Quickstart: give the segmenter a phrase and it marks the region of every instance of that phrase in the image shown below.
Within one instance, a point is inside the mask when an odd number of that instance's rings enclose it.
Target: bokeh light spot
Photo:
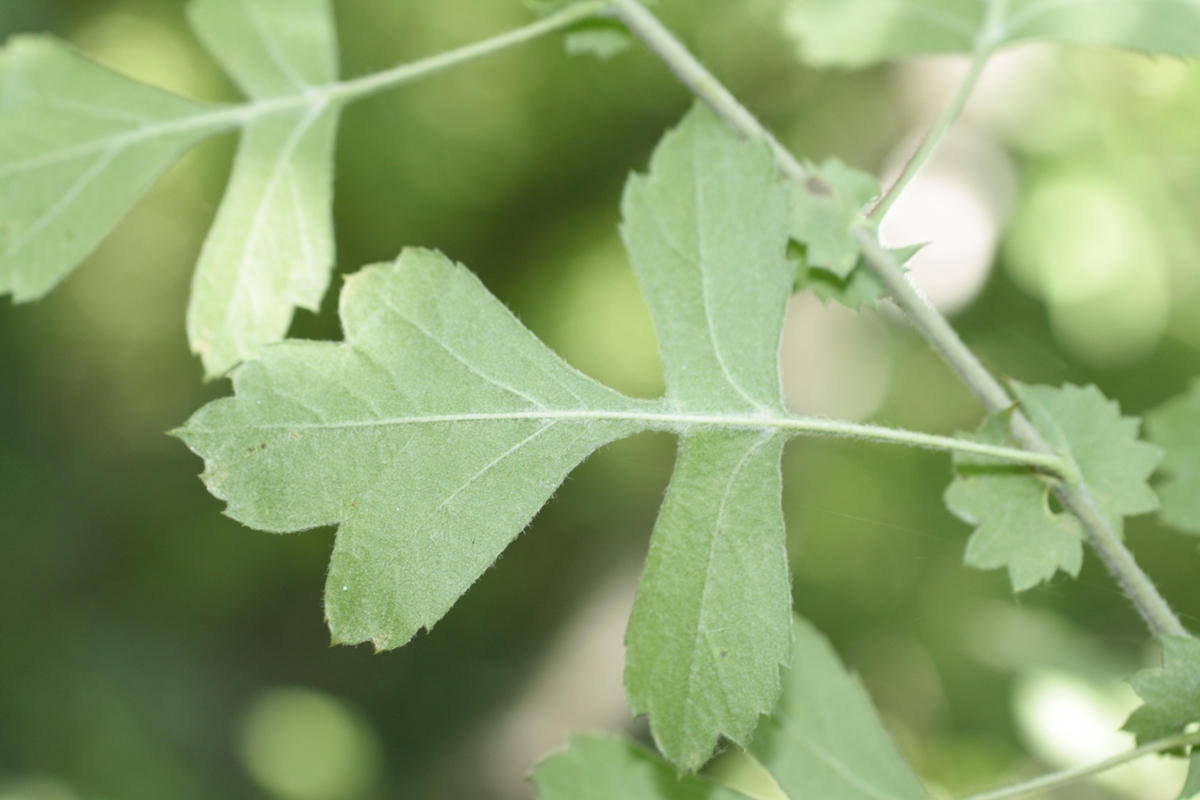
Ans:
[[[380,749],[375,734],[359,715],[336,698],[309,689],[284,687],[267,691],[253,701],[244,717],[240,740],[240,756],[247,771],[260,786],[281,800],[354,800],[368,794],[378,781],[380,763]]]

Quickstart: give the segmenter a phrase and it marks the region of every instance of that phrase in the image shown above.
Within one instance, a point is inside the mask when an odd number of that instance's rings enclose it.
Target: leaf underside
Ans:
[[[1051,578],[1059,569],[1075,577],[1081,569],[1083,530],[1074,516],[1052,510],[1049,496],[1052,484],[1045,478],[1023,469],[960,455],[955,460],[957,476],[944,496],[948,507],[956,516],[977,527],[968,544],[964,563],[980,569],[1007,568],[1014,591],[1023,591]],[[1119,534],[1123,528],[1123,517],[1155,511],[1158,501],[1147,482],[1161,458],[1161,450],[1138,439],[1138,419],[1122,417],[1116,403],[1106,399],[1095,386],[1028,387],[1017,384],[1015,388],[1026,414],[1057,451],[1074,459],[1100,508]],[[976,438],[988,444],[1006,444],[1007,419],[996,417],[986,421]]]
[[[131,80],[91,61],[67,45],[47,36],[15,36],[0,53],[0,293],[11,293],[16,301],[38,300],[55,286],[95,247],[150,185],[192,145],[233,124],[214,115],[213,108]]]
[[[326,588],[326,614],[335,641],[394,648],[435,623],[523,529],[572,468],[602,444],[647,429],[672,430],[681,435],[679,463],[655,530],[629,633],[628,678],[632,705],[649,713],[653,735],[674,765],[691,770],[703,765],[722,736],[745,743],[761,715],[773,708],[790,651],[790,594],[780,496],[780,437],[764,431],[687,423],[678,417],[784,415],[777,354],[794,267],[786,258],[790,201],[765,144],[741,141],[708,111],[698,109],[662,141],[647,176],[632,178],[625,198],[623,234],[659,334],[668,390],[663,401],[639,401],[622,396],[572,369],[535,338],[465,269],[430,251],[407,249],[395,264],[370,267],[347,281],[340,300],[345,343],[284,342],[232,372],[235,396],[204,407],[178,434],[206,461],[205,481],[236,519],[258,529],[283,532],[339,525]]]
[[[1161,516],[1164,522],[1180,530],[1200,536],[1200,383],[1196,383],[1187,394],[1172,400],[1147,416],[1148,439],[1163,449],[1165,454],[1161,468],[1166,479],[1159,487],[1159,494],[1162,504]]]
[[[1041,40],[1113,46],[1149,53],[1188,57],[1200,54],[1200,0],[1012,0],[999,4],[975,0],[792,0],[785,13],[785,29],[796,39],[800,58],[812,66],[859,68],[897,58],[925,54],[971,52],[986,25],[990,6],[998,5],[1002,8],[990,40],[998,46]]]
[[[829,159],[818,167],[810,166],[811,177],[803,184],[794,184],[792,238],[804,247],[806,264],[811,268],[820,268],[841,281],[846,281],[860,260],[860,247],[851,233],[851,226],[860,215],[866,205],[879,196],[881,190],[878,181],[871,175],[848,167],[837,159]]]
[[[880,721],[860,680],[847,672],[826,639],[806,621],[796,619],[793,624],[793,651],[780,702],[769,718],[760,722],[749,751],[783,793],[794,800],[928,800],[928,794],[901,756]],[[540,800],[594,800],[620,797],[638,800],[722,800],[743,795],[727,787],[716,787],[689,777],[678,778],[667,765],[634,744],[605,736],[575,737],[567,751],[549,757],[534,770],[533,778]]]
[[[304,96],[311,88],[337,80],[336,40],[329,0],[195,0],[187,7],[194,27],[208,49],[254,103],[283,102],[274,110],[259,108],[244,122],[237,109],[198,103],[134,81],[93,62],[50,36],[15,37],[0,53],[0,291],[22,302],[43,297],[88,255],[141,196],[184,153],[204,138],[240,126],[244,128],[229,185],[197,266],[188,313],[189,341],[211,377],[223,374],[238,362],[256,357],[260,346],[285,337],[296,306],[316,310],[327,288],[334,261],[332,202],[333,156],[340,106]]]
[[[261,344],[279,341],[287,334],[296,306],[316,311],[327,288],[334,261],[332,202],[334,149],[341,106],[317,103],[270,114],[245,126],[225,196],[197,263],[188,311],[188,333],[191,349],[200,355],[209,378],[222,375],[239,362],[256,358]],[[329,0],[194,0],[189,7],[189,19],[202,41],[251,100],[264,101],[299,94],[337,79],[337,46]]]

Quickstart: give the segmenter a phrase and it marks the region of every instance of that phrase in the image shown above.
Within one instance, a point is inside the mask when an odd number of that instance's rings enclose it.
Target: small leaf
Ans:
[[[848,167],[836,159],[829,159],[818,168],[811,168],[812,175],[805,184],[793,184],[793,206],[792,239],[804,246],[808,267],[824,269],[840,280],[846,280],[860,260],[860,248],[851,233],[851,226],[860,216],[865,206],[880,195],[880,185],[873,176]]]
[[[889,296],[889,292],[861,257],[847,278],[841,279],[826,270],[808,266],[801,247],[797,276],[794,286],[795,291],[811,290],[824,304],[832,300],[857,311],[864,305],[872,304]],[[915,245],[891,250],[892,254],[903,267],[925,245]]]
[[[1185,57],[1200,55],[1200,0],[1073,0],[1064,3],[1045,0],[1009,0],[1005,2],[966,2],[962,0],[792,0],[784,14],[784,27],[797,41],[800,58],[810,65],[858,68],[900,57],[936,53],[971,52],[981,37],[995,47],[1035,40],[1044,40],[1114,46],[1150,53]]]
[[[626,680],[632,708],[649,713],[655,741],[670,761],[692,771],[707,761],[721,736],[745,744],[760,715],[769,712],[779,694],[779,668],[789,657],[790,593],[782,516],[779,460],[783,441],[755,432],[713,432],[684,437],[672,483],[657,524],[629,630]],[[789,197],[776,178],[772,153],[763,142],[740,142],[708,109],[698,105],[680,127],[668,134],[653,155],[649,175],[631,177],[624,198],[622,235],[654,318],[662,353],[669,405],[684,411],[708,412],[741,409],[750,414],[784,414],[777,353],[795,266],[787,260]]]
[[[205,481],[211,492],[229,502],[227,514],[258,529],[284,532],[340,523],[326,587],[326,614],[336,642],[372,641],[379,649],[401,646],[421,628],[430,628],[521,531],[573,467],[600,445],[643,428],[638,422],[590,417],[586,410],[632,411],[653,406],[623,397],[571,369],[527,331],[466,269],[433,252],[409,249],[394,264],[371,267],[348,280],[340,303],[347,343],[289,342],[265,350],[261,361],[250,362],[233,373],[236,396],[208,405],[179,434],[206,462]]]
[[[1183,636],[1164,636],[1161,641],[1164,667],[1144,670],[1133,677],[1129,682],[1146,704],[1133,712],[1123,729],[1136,734],[1140,744],[1182,733],[1189,725],[1200,722],[1200,641]]]
[[[200,355],[209,378],[223,374],[239,362],[256,358],[261,344],[278,341],[286,335],[296,306],[316,311],[327,288],[334,261],[332,206],[333,159],[340,105],[318,102],[264,116],[246,126],[223,202],[197,265],[188,312],[188,334],[192,350]],[[249,97],[259,101],[299,94],[337,79],[336,38],[328,0],[194,0],[188,12],[197,34]]]
[[[591,55],[603,60],[608,60],[628,50],[632,45],[632,36],[626,27],[616,20],[608,19],[600,19],[582,22],[569,29],[565,37],[565,50],[570,55]]]
[[[688,776],[680,777],[666,764],[638,745],[623,738],[601,735],[586,735],[573,738],[568,749],[549,757],[536,767],[532,776],[540,800],[744,800],[742,795],[699,778]]]
[[[1053,577],[1058,569],[1076,577],[1082,564],[1082,527],[1073,516],[1050,509],[1050,479],[1022,468],[985,463],[976,458],[957,457],[957,477],[944,495],[948,507],[956,516],[978,527],[968,543],[965,564],[982,569],[1007,567],[1014,590],[1021,592]],[[1123,527],[1123,516],[1153,511],[1157,502],[1146,481],[1160,458],[1160,450],[1138,440],[1138,419],[1121,417],[1117,404],[1106,399],[1094,386],[1032,387],[1014,386],[1028,416],[1057,451],[1074,458],[1096,501],[1119,533]],[[1006,444],[1006,422],[995,417],[986,423],[976,438],[990,444]]]
[[[14,37],[0,54],[0,293],[11,293],[18,302],[37,299],[52,289],[90,252],[148,188],[178,158],[200,140],[236,124],[235,118],[221,110],[128,79],[95,63],[53,38],[41,36]]]
[[[1166,452],[1161,468],[1166,479],[1158,489],[1162,504],[1161,516],[1165,523],[1186,532],[1200,535],[1200,383],[1196,383],[1188,393],[1172,400],[1147,416],[1148,438]]]
[[[766,767],[789,797],[797,799],[846,800],[928,800],[928,794],[898,752],[874,710],[864,688],[855,676],[848,674],[825,638],[804,620],[795,619],[792,665],[785,679],[783,697],[774,711],[756,732],[749,751]]]

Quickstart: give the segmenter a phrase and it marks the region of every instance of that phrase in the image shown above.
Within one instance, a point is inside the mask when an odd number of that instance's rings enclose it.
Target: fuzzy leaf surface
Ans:
[[[877,180],[871,175],[848,167],[837,159],[829,159],[820,166],[811,168],[813,175],[804,186],[795,183],[793,190],[792,238],[804,247],[808,267],[823,269],[842,281],[846,281],[860,260],[860,247],[851,233],[851,226],[861,214],[865,206],[880,195],[881,189]]]
[[[1049,495],[1052,485],[1046,478],[1019,468],[960,457],[955,459],[957,476],[944,496],[948,509],[961,519],[978,527],[968,543],[965,564],[982,569],[1007,568],[1014,591],[1023,591],[1051,578],[1059,569],[1076,577],[1082,564],[1083,529],[1073,516],[1051,510]],[[1123,516],[1152,512],[1158,502],[1147,481],[1162,455],[1158,448],[1138,440],[1138,419],[1122,417],[1116,403],[1106,399],[1094,386],[1033,387],[1015,386],[1024,411],[1057,451],[1074,459],[1103,512],[1119,532],[1123,527]],[[976,438],[990,444],[1006,444],[1006,421],[994,418],[986,422]]]
[[[570,368],[525,329],[466,269],[429,250],[406,250],[395,264],[371,267],[348,280],[340,301],[346,343],[288,342],[265,350],[262,358],[233,372],[236,396],[209,404],[179,434],[206,462],[205,482],[214,494],[229,502],[227,514],[255,528],[283,532],[339,524],[326,587],[326,614],[335,642],[372,642],[380,649],[403,645],[421,628],[430,628],[524,528],[570,470],[597,447],[645,427],[636,421],[593,418],[588,411],[631,412],[653,406],[623,397]]]
[[[809,266],[802,248],[794,248],[799,262],[794,287],[795,291],[811,290],[823,303],[835,301],[853,310],[859,310],[865,305],[869,305],[889,296],[888,290],[876,276],[861,256],[847,277],[842,279],[825,269]],[[914,245],[890,250],[892,254],[903,267],[925,245]]]
[[[1188,637],[1166,636],[1161,639],[1164,667],[1144,670],[1133,677],[1129,682],[1146,704],[1133,712],[1125,726],[1125,730],[1135,733],[1140,744],[1182,733],[1187,726],[1200,721],[1200,641]]]
[[[800,59],[813,66],[858,68],[900,57],[937,53],[971,52],[982,35],[997,46],[1040,40],[1114,46],[1143,52],[1188,57],[1200,54],[1200,0],[1009,0],[1000,3],[989,0],[793,0],[785,12],[785,29],[797,40]]]
[[[91,61],[66,44],[47,36],[21,36],[12,38],[0,54],[0,294],[11,293],[16,301],[34,300],[46,294],[86,257],[153,182],[195,142],[234,125],[234,120],[216,109],[134,81]]]
[[[829,800],[928,800],[928,794],[900,754],[879,719],[861,682],[845,669],[828,642],[810,623],[796,618],[794,625],[794,651],[779,705],[757,731],[749,749],[789,797]]]
[[[761,714],[769,713],[779,693],[779,671],[790,655],[790,594],[781,503],[780,456],[784,439],[759,432],[718,430],[683,435],[675,472],[654,531],[627,637],[626,683],[634,712],[648,712],[659,749],[675,764],[694,771],[708,759],[721,737],[746,743]],[[624,196],[622,234],[655,322],[665,371],[668,407],[694,412],[785,413],[778,364],[779,344],[795,267],[787,258],[790,202],[787,189],[775,177],[773,156],[763,143],[741,143],[709,110],[699,106],[657,147],[648,175],[631,177]]]
[[[239,362],[256,358],[260,345],[280,340],[287,334],[296,306],[316,311],[327,288],[334,261],[332,194],[335,143],[341,107],[337,104],[315,103],[267,115],[246,125],[222,204],[204,245],[195,274],[188,312],[188,335],[192,350],[200,355],[209,377],[222,375]],[[193,0],[188,13],[199,37],[240,87],[254,101],[299,94],[337,79],[336,35],[328,0]]]
[[[1159,487],[1159,494],[1162,504],[1161,515],[1164,522],[1183,531],[1200,535],[1200,382],[1186,394],[1170,401],[1150,414],[1146,420],[1149,440],[1163,449],[1165,454],[1161,467],[1166,479]]]
[[[531,776],[540,800],[701,800],[745,800],[741,794],[696,777],[680,776],[667,764],[640,746],[626,739],[602,735],[586,735],[573,738],[567,750],[553,755],[540,763]]]

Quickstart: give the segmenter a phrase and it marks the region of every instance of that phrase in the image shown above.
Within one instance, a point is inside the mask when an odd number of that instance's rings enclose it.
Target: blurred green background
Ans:
[[[0,310],[0,800],[520,798],[520,775],[567,727],[629,724],[618,691],[620,625],[674,455],[669,438],[646,436],[607,448],[578,469],[531,527],[434,630],[393,653],[329,646],[320,601],[332,530],[280,537],[241,529],[196,480],[201,462],[165,433],[229,384],[206,384],[185,343],[183,319],[191,268],[227,177],[234,137],[207,142],[175,167],[79,270],[44,302]],[[1001,63],[964,125],[975,138],[934,172],[914,210],[936,219],[947,185],[970,193],[986,218],[976,240],[981,296],[948,302],[966,339],[999,373],[1029,382],[1094,382],[1136,414],[1183,390],[1200,369],[1200,72],[1181,63],[1071,50],[1037,51]],[[847,662],[862,674],[901,746],[937,794],[945,797],[1107,754],[1131,698],[1118,681],[1154,657],[1144,627],[1092,556],[1081,575],[1011,598],[1004,575],[960,568],[967,528],[941,508],[949,471],[944,455],[809,439],[788,446],[784,491],[797,608],[829,634]],[[636,49],[609,62],[565,56],[560,39],[549,39],[352,106],[341,129],[336,196],[339,271],[348,273],[413,245],[436,247],[470,266],[530,327],[579,368],[630,393],[652,395],[662,388],[652,328],[616,236],[620,187],[690,101],[658,62]],[[954,65],[938,61],[853,74],[808,72],[795,61],[784,23],[786,0],[661,0],[660,13],[797,154],[886,172],[899,144],[924,125]],[[946,434],[975,425],[980,411],[937,360],[886,310],[860,319],[797,297],[783,351],[789,396],[798,410],[854,416]],[[125,73],[204,100],[235,101],[236,93],[190,35],[176,0],[0,0],[0,34],[50,30]],[[520,0],[335,0],[344,76],[356,76],[500,32],[532,19]],[[1189,624],[1200,623],[1197,543],[1141,518],[1128,532],[1139,558]],[[1180,774],[1156,765],[1060,796],[1167,798]],[[339,339],[334,290],[319,315],[299,313],[294,336]]]

